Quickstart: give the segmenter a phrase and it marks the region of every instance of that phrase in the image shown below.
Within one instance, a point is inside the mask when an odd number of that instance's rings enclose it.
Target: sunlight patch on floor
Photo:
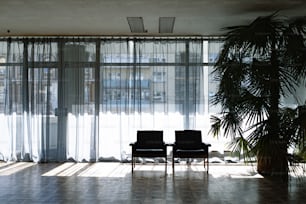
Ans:
[[[263,176],[259,174],[254,174],[256,175],[232,175],[229,177],[239,179],[241,178],[248,179],[256,178],[255,179],[261,178],[265,178]]]
[[[17,162],[19,163],[7,164],[9,165],[4,165],[4,168],[1,168],[0,171],[0,176],[6,176],[14,174],[23,170],[32,166],[36,165],[36,163],[24,162]]]
[[[251,166],[253,165],[248,166],[234,165],[225,165],[219,166],[221,165],[213,166],[211,164],[210,169],[211,175],[215,178],[225,177],[236,178],[264,178],[256,173],[256,166]]]
[[[127,167],[127,165],[123,165],[119,163],[95,163],[80,173],[78,176],[83,177],[124,177],[130,172]]]
[[[61,176],[63,177],[68,176],[72,176],[76,174],[83,169],[87,168],[90,164],[88,163],[65,163],[53,169],[42,175],[43,176]]]

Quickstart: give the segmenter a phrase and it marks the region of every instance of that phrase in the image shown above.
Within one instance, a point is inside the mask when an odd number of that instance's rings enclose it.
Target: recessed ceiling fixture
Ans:
[[[159,20],[159,33],[173,33],[175,18],[176,17],[160,17]]]
[[[127,19],[130,29],[132,33],[143,33],[147,32],[144,27],[143,18],[141,17],[127,17]]]

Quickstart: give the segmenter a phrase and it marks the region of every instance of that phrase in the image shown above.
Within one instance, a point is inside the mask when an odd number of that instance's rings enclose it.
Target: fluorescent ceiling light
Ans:
[[[130,29],[132,33],[145,33],[146,31],[144,27],[143,18],[141,17],[127,17],[127,19]]]
[[[159,20],[159,33],[173,33],[174,24],[175,20],[175,17],[160,17]]]

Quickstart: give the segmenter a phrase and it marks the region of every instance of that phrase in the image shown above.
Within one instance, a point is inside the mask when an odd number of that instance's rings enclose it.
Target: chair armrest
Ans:
[[[204,145],[210,147],[212,145],[208,143],[203,143]]]
[[[161,149],[159,148],[163,149],[166,149],[168,145],[164,142],[164,143],[157,145],[143,145],[136,142],[128,144],[134,149],[140,148],[143,149]]]
[[[202,142],[200,146],[204,149],[205,149],[209,150],[207,149],[212,145],[204,143],[203,143]]]
[[[208,144],[201,142],[203,143],[199,143],[195,145],[191,145],[177,144],[176,142],[172,145],[170,146],[173,146],[173,150],[175,151],[179,149],[190,150],[201,149],[208,150],[208,148],[212,145]]]

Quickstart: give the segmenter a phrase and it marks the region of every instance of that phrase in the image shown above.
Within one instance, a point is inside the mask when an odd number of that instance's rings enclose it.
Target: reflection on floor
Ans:
[[[306,197],[306,178],[302,171],[294,171],[290,177],[288,183],[281,180],[264,178],[256,173],[256,167],[233,164],[224,164],[220,165],[214,164],[210,164],[209,175],[204,171],[202,165],[194,164],[190,165],[176,164],[175,173],[172,173],[171,165],[168,166],[167,174],[165,174],[164,164],[154,164],[136,165],[133,176],[131,173],[131,165],[118,163],[50,163],[46,164],[26,163],[19,163],[0,163],[0,202],[9,203],[91,203],[159,203],[247,203],[305,203]]]

